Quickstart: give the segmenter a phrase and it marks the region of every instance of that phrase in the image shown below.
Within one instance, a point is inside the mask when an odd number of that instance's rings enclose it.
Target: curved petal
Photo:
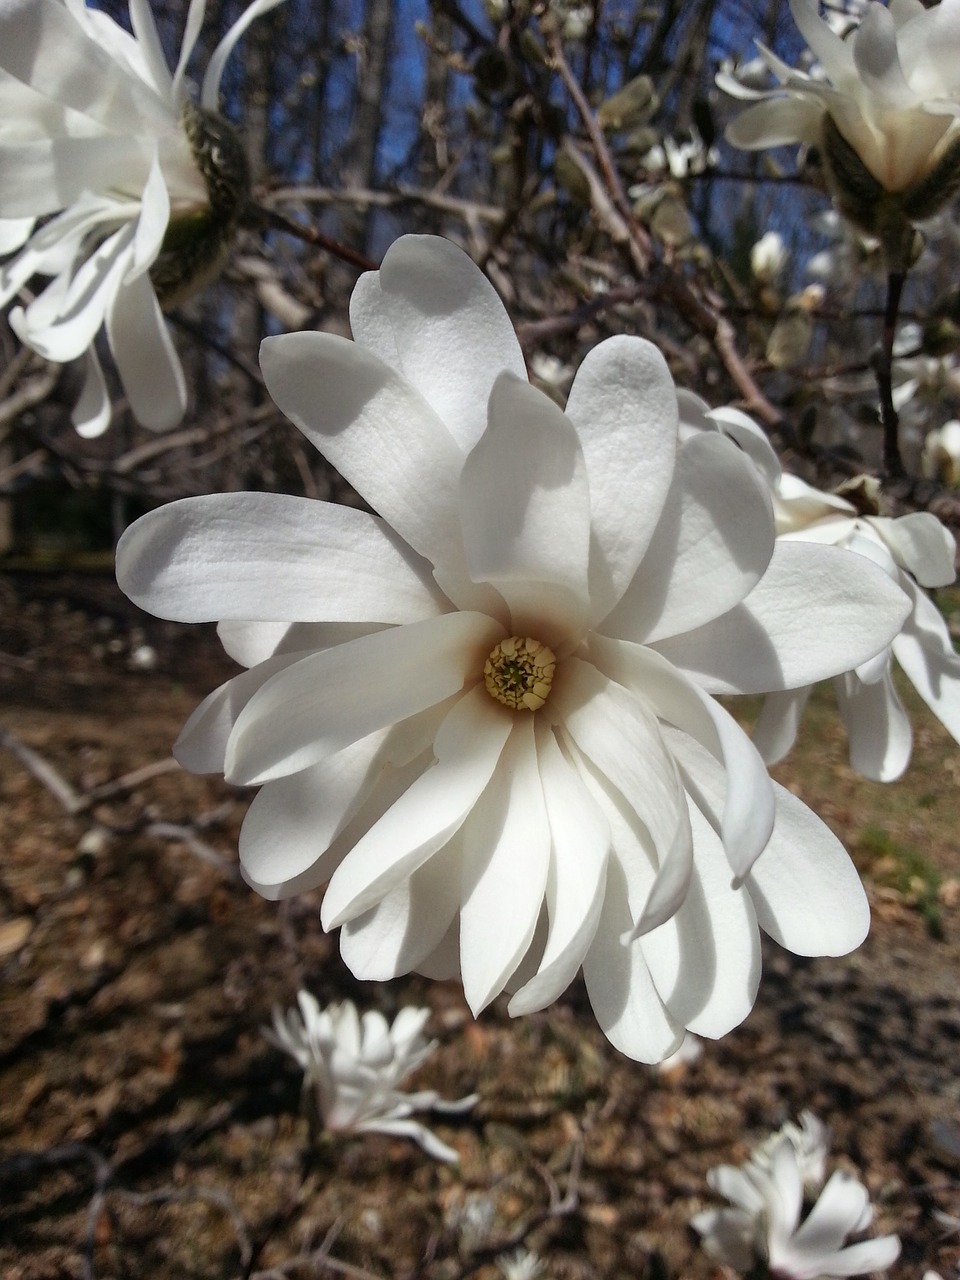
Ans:
[[[748,737],[727,712],[659,654],[650,649],[596,636],[591,639],[591,654],[600,669],[613,680],[643,695],[653,704],[659,717],[695,738],[724,768],[725,794],[721,832],[730,867],[741,880],[766,845],[773,828],[775,809],[772,787],[763,761]]]
[[[820,16],[818,0],[790,0],[790,10],[797,27],[816,59],[821,65],[828,80],[838,88],[855,81],[857,77],[853,53],[849,43],[836,34]]]
[[[656,648],[675,665],[690,674],[708,691],[716,693],[760,693],[806,685],[855,667],[889,644],[909,613],[910,602],[887,574],[860,554],[836,547],[779,539],[765,577],[744,601],[715,621],[692,632],[658,642]]]
[[[443,613],[446,603],[430,579],[428,567],[408,550],[377,517],[357,509],[295,496],[265,493],[225,493],[181,499],[149,512],[124,531],[116,550],[117,582],[130,599],[155,615],[177,621],[380,622],[405,624]]]
[[[913,611],[893,643],[894,655],[916,690],[955,740],[960,741],[960,656],[956,653],[949,630],[938,608],[920,588],[904,576],[901,584],[913,599]]]
[[[574,978],[595,935],[603,905],[606,882],[606,864],[611,841],[610,827],[575,769],[563,755],[550,726],[537,725],[537,755],[552,844],[545,894],[550,929],[537,972],[512,996],[507,1010],[512,1017],[543,1009],[560,995]]]
[[[201,91],[201,103],[204,108],[215,112],[219,110],[219,93],[223,71],[234,49],[252,22],[280,4],[284,0],[254,0],[227,31],[212,54],[203,79]]]
[[[455,613],[378,632],[305,657],[270,680],[251,698],[237,720],[227,746],[225,770],[227,779],[247,786],[298,771],[385,725],[391,724],[437,704],[479,676],[486,655],[502,634],[500,627],[482,614]]]
[[[583,961],[584,979],[592,1008],[603,1033],[617,1049],[636,1061],[657,1063],[676,1050],[683,1040],[684,1029],[669,1013],[659,996],[648,969],[643,949],[643,940],[624,941],[642,904],[631,904],[628,886],[637,876],[623,864],[627,834],[611,809],[604,808],[614,832],[614,850],[608,862],[603,909],[594,939]]]
[[[859,25],[850,38],[854,63],[861,81],[870,94],[874,95],[881,110],[907,110],[917,105],[917,95],[907,82],[900,63],[897,42],[897,27],[892,13],[882,5],[872,4],[867,6]]]
[[[694,845],[694,867],[688,892],[672,918],[643,937],[644,955],[658,993],[672,1016],[690,1031],[713,1038],[721,1037],[744,1020],[754,1005],[761,972],[760,935],[748,892],[732,887],[724,846],[693,802],[688,802]]]
[[[870,528],[881,537],[898,564],[912,574],[922,587],[930,588],[949,585],[955,581],[956,542],[954,537],[936,517],[927,512],[914,512],[895,519],[872,516],[867,522]]]
[[[590,583],[592,621],[605,617],[628,585],[644,555],[660,519],[669,490],[677,447],[678,415],[675,387],[663,357],[654,345],[637,337],[616,335],[589,351],[576,373],[565,411],[576,430],[585,458],[589,487],[592,533]]]
[[[411,971],[426,959],[442,941],[460,907],[461,887],[462,841],[458,833],[369,910],[343,923],[340,938],[341,956],[353,974],[363,980],[386,981]]]
[[[880,679],[867,684],[851,671],[836,679],[838,705],[850,742],[850,763],[859,774],[875,781],[893,781],[901,776],[909,763],[912,745],[912,733],[910,723],[893,683],[889,661]]]
[[[865,1187],[855,1178],[843,1170],[837,1170],[829,1178],[812,1210],[794,1234],[792,1243],[797,1250],[821,1257],[841,1249],[846,1237],[859,1229],[865,1211],[869,1205],[869,1196]]]
[[[656,927],[676,911],[686,894],[693,863],[692,840],[686,803],[676,764],[664,741],[655,717],[644,700],[607,678],[591,664],[572,657],[563,664],[561,680],[555,682],[550,702],[561,719],[563,730],[620,794],[643,826],[656,857],[656,873],[644,907],[635,927],[635,936]]]
[[[112,406],[101,365],[94,347],[90,346],[84,354],[86,372],[80,397],[73,409],[71,417],[78,434],[85,439],[97,438],[104,433],[110,424],[112,416]]]
[[[725,136],[730,144],[742,149],[752,150],[813,141],[817,138],[825,109],[817,102],[791,95],[774,97],[754,104],[743,111],[726,127]]]
[[[482,688],[475,688],[458,700],[439,729],[433,748],[437,763],[419,778],[360,840],[334,876],[323,901],[322,920],[324,928],[331,929],[373,907],[450,839],[476,804],[495,769],[513,725],[510,714],[501,710]]]
[[[140,274],[120,287],[112,299],[106,313],[108,341],[133,414],[142,425],[153,431],[168,431],[182,420],[187,404],[187,391],[183,370],[148,274]]]
[[[441,586],[460,608],[486,607],[490,593],[472,584],[466,568],[456,502],[463,454],[441,420],[401,376],[358,344],[332,334],[298,333],[265,340],[261,346],[261,367],[267,389],[281,409],[402,538],[434,565]]]
[[[792,749],[797,737],[802,716],[812,691],[812,685],[801,688],[769,693],[765,699],[759,716],[753,730],[753,741],[766,765],[778,763]]]
[[[747,596],[761,578],[773,554],[775,535],[771,496],[765,481],[739,447],[716,432],[693,437],[680,448],[668,501],[642,564],[615,609],[602,623],[604,633],[646,643],[688,631],[724,614]]]
[[[140,136],[111,134],[104,137],[55,137],[19,142],[4,139],[0,146],[0,217],[7,219],[33,218],[57,212],[69,205],[84,193],[99,189],[108,191],[121,186],[128,191],[146,182],[150,164],[149,148]]]
[[[539,774],[535,741],[535,718],[531,715],[511,713],[514,724],[492,779],[463,825],[463,877],[460,928],[461,972],[465,998],[475,1015],[501,992],[531,943],[543,903],[551,846],[551,835]]]
[[[251,668],[278,654],[302,653],[331,647],[383,629],[390,624],[372,623],[300,623],[284,621],[271,622],[230,620],[218,622],[217,631],[218,637],[227,655],[244,667]]]
[[[379,294],[370,285],[352,296],[350,310],[351,326],[356,340],[393,365],[410,383],[439,416],[464,451],[473,447],[487,427],[487,403],[498,376],[507,371],[527,382],[524,359],[511,322],[493,286],[465,252],[447,240],[434,236],[404,235],[386,252],[379,273]]]
[[[858,873],[840,841],[812,811],[789,791],[775,783],[778,815],[768,847],[752,869],[746,881],[760,927],[778,943],[799,956],[843,956],[858,947],[869,930],[869,907]]]
[[[460,478],[460,516],[468,566],[473,581],[493,584],[510,608],[513,631],[532,635],[549,644],[577,633],[588,615],[587,581],[590,531],[590,497],[582,452],[571,423],[551,399],[526,382],[506,373],[496,381],[489,402],[489,426],[466,459]]]

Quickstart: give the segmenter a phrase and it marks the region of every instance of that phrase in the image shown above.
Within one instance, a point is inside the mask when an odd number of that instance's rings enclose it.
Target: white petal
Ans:
[[[893,643],[893,652],[914,687],[954,739],[960,742],[960,656],[956,653],[948,627],[935,604],[908,578],[904,578],[901,585],[913,597],[913,611]]]
[[[56,138],[18,142],[4,140],[0,145],[0,218],[11,219],[42,216],[64,209],[85,192],[117,188],[135,189],[145,182],[149,168],[149,149],[139,137],[112,134],[106,137]]]
[[[651,343],[639,338],[622,335],[604,341],[589,352],[576,373],[565,412],[576,428],[584,454],[589,483],[593,543],[591,548],[590,591],[594,621],[608,613],[628,585],[652,538],[669,491],[677,445],[678,411],[673,381],[661,353]]]
[[[753,730],[753,741],[763,759],[768,765],[777,763],[786,756],[795,743],[803,713],[812,691],[812,685],[801,688],[769,693],[765,699],[759,716]]]
[[[183,83],[188,62],[198,39],[205,14],[206,0],[190,0],[185,23],[178,62],[174,73],[171,90],[174,101],[184,96]]]
[[[227,655],[242,666],[250,668],[277,654],[303,653],[314,650],[325,649],[385,628],[389,624],[373,623],[293,623],[285,621],[270,622],[230,620],[218,622],[217,633]]]
[[[189,717],[173,747],[173,755],[183,767],[193,773],[220,773],[224,772],[227,743],[237,718],[252,696],[273,676],[303,657],[303,653],[288,653],[271,658],[227,681],[206,697]]]
[[[35,224],[35,217],[31,216],[12,218],[0,216],[0,256],[10,254],[20,249],[29,238]]]
[[[124,593],[156,616],[187,622],[222,620],[303,622],[326,621],[403,623],[441,614],[445,602],[430,580],[429,569],[405,547],[377,517],[356,509],[294,496],[264,493],[229,493],[181,499],[150,512],[125,530],[117,547],[117,579]]]
[[[502,633],[487,617],[477,614],[457,613],[377,632],[306,657],[267,682],[242,710],[229,740],[225,762],[227,779],[245,785],[260,783],[300,770],[373,731],[436,705],[476,678],[488,653]]]
[[[778,96],[754,104],[739,114],[726,128],[725,137],[730,144],[741,149],[754,150],[816,140],[825,111],[819,103],[794,96]]]
[[[327,863],[309,886],[304,878],[321,863],[322,855],[365,799],[385,765],[379,754],[388,731],[381,731],[363,739],[304,771],[266,784],[255,797],[245,817],[239,840],[240,861],[244,877],[261,895],[273,899],[292,896],[327,880],[336,868]]]
[[[862,82],[870,94],[877,98],[877,111],[889,110],[898,111],[917,106],[917,96],[905,79],[898,55],[896,25],[892,12],[878,4],[868,6],[859,25],[850,39],[855,66]]]
[[[793,1237],[792,1245],[799,1251],[822,1257],[841,1248],[847,1236],[857,1230],[863,1214],[869,1203],[869,1196],[866,1188],[847,1172],[838,1169],[830,1177],[816,1203]]]
[[[718,1039],[744,1020],[754,1005],[760,977],[761,965],[759,929],[747,891],[733,888],[723,845],[692,801],[689,806],[694,842],[694,868],[687,894],[674,917],[642,938],[644,954],[657,991],[673,1018],[697,1034]]]
[[[512,729],[493,777],[463,826],[463,879],[460,929],[462,978],[465,997],[475,1015],[500,993],[530,944],[543,902],[551,845],[550,829],[540,780],[535,741],[535,717],[516,712]]]
[[[926,512],[914,512],[896,519],[874,517],[869,519],[869,527],[880,535],[900,565],[912,574],[922,586],[928,588],[952,584],[956,577],[955,563],[956,545],[954,537],[935,516]]]
[[[848,42],[844,41],[819,15],[818,0],[790,0],[790,8],[794,21],[816,59],[821,64],[828,80],[838,87],[853,81],[856,76],[853,54]]]
[[[112,416],[112,406],[101,366],[94,347],[90,346],[84,354],[86,370],[82,392],[70,416],[78,433],[84,439],[96,438],[103,434],[109,426]]]
[[[474,581],[491,583],[510,607],[512,628],[520,634],[528,632],[549,645],[576,632],[588,613],[587,581],[590,533],[590,497],[582,452],[571,423],[548,396],[510,374],[503,374],[495,383],[489,401],[489,426],[464,462],[460,483],[460,514],[468,567]]]
[[[867,684],[853,672],[842,675],[835,680],[839,709],[850,741],[850,763],[859,774],[876,781],[892,781],[900,777],[909,763],[912,744],[912,734],[909,720],[894,686],[889,660],[880,679]]]
[[[656,648],[674,664],[694,676],[704,688],[716,693],[758,693],[807,685],[856,666],[889,644],[909,613],[909,600],[880,568],[868,562],[864,556],[839,548],[779,539],[765,576],[745,600],[719,619],[685,635],[658,642]]]
[[[813,956],[842,955],[854,950],[865,938],[869,928],[869,908],[858,873],[839,840],[804,803],[776,783],[777,820],[769,843],[746,880],[760,927],[782,946],[799,955]]]
[[[703,434],[689,439],[679,451],[670,494],[646,556],[618,605],[603,623],[603,632],[642,642],[650,642],[691,630],[722,615],[741,601],[760,580],[772,557],[775,538],[771,497],[766,483],[739,447],[718,433]]]
[[[509,317],[490,282],[462,250],[442,237],[406,235],[397,239],[386,253],[379,272],[379,295],[369,285],[351,298],[350,317],[355,339],[392,365],[394,352],[398,369],[441,418],[464,451],[473,447],[487,426],[487,404],[496,379],[506,371],[527,382],[525,363]],[[387,324],[392,334],[392,342],[384,337]]]
[[[252,22],[278,5],[284,0],[253,0],[225,34],[212,54],[205,73],[201,90],[201,103],[204,108],[215,112],[219,110],[219,92],[223,71],[236,45]]]
[[[564,731],[621,795],[642,827],[656,860],[656,875],[636,928],[637,934],[656,927],[676,911],[687,890],[692,867],[692,841],[686,803],[675,762],[645,701],[601,674],[593,665],[573,657],[567,659],[551,693],[551,704],[561,719]]]
[[[550,1005],[572,981],[596,933],[606,888],[606,864],[611,841],[609,825],[576,771],[563,755],[549,726],[537,725],[537,745],[540,775],[551,834],[552,848],[545,893],[550,932],[537,971],[513,996],[507,1009],[512,1017],[531,1012]]]
[[[372,908],[343,923],[340,939],[341,956],[351,972],[362,980],[385,981],[409,972],[423,962],[441,943],[460,907],[462,842],[458,833]]]
[[[113,298],[106,315],[108,340],[133,414],[142,425],[153,431],[168,431],[181,421],[186,410],[187,392],[183,370],[165,322],[149,274],[140,274],[119,288]]]
[[[439,584],[461,608],[474,607],[485,598],[482,589],[471,586],[465,563],[456,500],[464,455],[440,419],[397,373],[357,344],[332,334],[300,333],[265,340],[261,347],[261,367],[267,388],[281,409],[402,538],[436,567]]]
[[[763,760],[741,728],[724,709],[652,649],[594,636],[591,641],[591,655],[601,670],[612,679],[646,697],[653,704],[659,717],[695,738],[723,767],[726,779],[721,832],[730,866],[741,879],[766,845],[773,827],[775,806],[772,788]]]
[[[480,686],[460,698],[439,730],[433,748],[437,763],[411,786],[357,844],[333,878],[325,896],[322,914],[324,928],[330,929],[372,907],[443,846],[460,827],[493,774],[512,726],[511,714],[500,708]]]
[[[152,11],[148,0],[130,0],[129,9],[132,29],[148,70],[152,86],[161,97],[172,97],[172,77],[168,67]]]
[[[679,1047],[684,1035],[684,1028],[672,1018],[657,993],[645,960],[642,939],[627,943],[623,939],[634,922],[636,907],[631,911],[628,886],[634,875],[626,872],[620,856],[625,843],[614,830],[615,850],[608,863],[604,907],[594,940],[583,962],[583,973],[591,1005],[602,1031],[615,1047],[632,1059],[648,1063],[659,1062]]]

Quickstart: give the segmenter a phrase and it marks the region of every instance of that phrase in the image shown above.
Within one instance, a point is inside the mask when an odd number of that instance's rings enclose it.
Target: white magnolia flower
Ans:
[[[281,1],[254,0],[217,46],[204,76],[199,107],[188,97],[185,69],[201,29],[206,0],[190,0],[178,65],[170,74],[148,0],[130,0],[131,36],[105,14],[78,0],[0,0],[0,253],[20,252],[0,268],[0,307],[9,302],[37,275],[51,280],[28,305],[11,310],[10,323],[22,341],[50,361],[86,360],[86,381],[73,417],[81,435],[99,435],[110,422],[110,403],[94,344],[102,325],[135,417],[146,426],[160,431],[178,423],[187,404],[183,372],[162,315],[157,290],[172,302],[184,268],[193,286],[215,274],[245,195],[248,181],[241,143],[216,114],[222,70],[236,43],[252,20]]]
[[[263,1029],[267,1040],[293,1057],[304,1071],[304,1088],[313,1092],[318,1115],[327,1131],[349,1133],[375,1132],[414,1139],[430,1156],[449,1163],[459,1159],[457,1151],[442,1142],[421,1123],[410,1118],[415,1112],[430,1111],[456,1113],[470,1109],[479,1098],[476,1094],[451,1102],[443,1101],[434,1090],[405,1093],[399,1087],[435,1050],[438,1042],[426,1040],[422,1031],[431,1014],[428,1008],[404,1007],[390,1025],[380,1012],[368,1011],[360,1017],[354,1004],[348,1000],[322,1010],[312,994],[301,989],[297,997],[300,1012],[273,1008],[273,1029]]]
[[[541,1280],[546,1274],[546,1265],[539,1257],[536,1252],[523,1248],[519,1248],[512,1253],[497,1260],[497,1266],[505,1280]]]
[[[758,100],[728,127],[727,139],[736,146],[755,149],[806,142],[820,146],[841,209],[863,225],[880,216],[876,197],[886,191],[902,197],[902,210],[911,220],[928,217],[954,192],[960,120],[960,0],[945,0],[929,9],[918,0],[891,0],[889,6],[870,0],[856,29],[843,38],[819,14],[818,0],[789,0],[794,20],[821,69],[816,76],[791,67],[761,45],[760,54],[779,83],[776,89],[755,91],[728,74],[717,77],[721,88],[737,98]]]
[[[835,548],[775,542],[769,491],[742,450],[717,432],[695,430],[679,443],[677,394],[662,356],[649,342],[623,335],[603,342],[580,365],[564,411],[528,382],[517,337],[490,283],[462,252],[439,238],[407,236],[392,245],[379,272],[360,277],[350,308],[355,340],[307,332],[265,341],[260,361],[274,399],[379,514],[278,494],[234,493],[182,500],[147,515],[126,531],[117,552],[121,587],[149,611],[177,620],[217,619],[226,649],[249,669],[212,694],[191,717],[175,748],[183,765],[261,787],[240,834],[243,875],[264,895],[280,898],[327,882],[321,923],[341,930],[341,953],[354,974],[379,981],[410,971],[460,979],[475,1013],[507,989],[513,1016],[547,1007],[582,967],[597,1019],[614,1044],[636,1059],[656,1062],[679,1046],[684,1029],[721,1036],[751,1009],[760,973],[759,925],[793,951],[834,955],[860,943],[868,924],[864,895],[851,862],[825,825],[769,777],[749,739],[710,694],[796,687],[872,658],[899,628],[908,604],[884,573]]]
[[[818,491],[793,475],[780,476],[774,499],[778,536],[781,541],[805,540],[845,547],[882,567],[912,601],[911,613],[888,650],[838,676],[834,682],[840,712],[849,737],[851,765],[862,775],[881,782],[898,778],[908,766],[912,747],[911,725],[893,682],[892,661],[894,657],[925,702],[953,736],[960,742],[960,661],[941,613],[921,588],[944,586],[955,580],[955,540],[931,513],[913,513],[896,519],[862,515],[843,497]],[[753,739],[768,763],[781,759],[794,743],[810,687],[772,694],[765,702]]]
[[[784,1138],[793,1144],[804,1191],[809,1194],[819,1191],[825,1180],[826,1162],[829,1151],[829,1128],[807,1109],[800,1114],[800,1124],[788,1121],[777,1131],[756,1147],[751,1155],[751,1163],[771,1173],[774,1152]]]
[[[882,1270],[891,1265],[901,1250],[897,1236],[886,1236],[846,1245],[847,1237],[865,1231],[872,1223],[873,1213],[867,1190],[852,1175],[836,1170],[802,1223],[803,1179],[796,1145],[786,1136],[774,1148],[765,1166],[749,1160],[743,1167],[719,1166],[707,1174],[710,1187],[737,1207],[701,1212],[691,1222],[700,1234],[705,1251],[717,1261],[746,1273],[761,1261],[775,1280],[826,1280]]]

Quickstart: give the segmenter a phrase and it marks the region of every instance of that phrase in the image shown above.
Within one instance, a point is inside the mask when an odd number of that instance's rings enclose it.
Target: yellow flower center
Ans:
[[[547,646],[532,638],[510,637],[498,644],[484,663],[484,681],[487,692],[495,699],[511,709],[536,711],[543,706],[550,692],[556,664],[555,654]]]

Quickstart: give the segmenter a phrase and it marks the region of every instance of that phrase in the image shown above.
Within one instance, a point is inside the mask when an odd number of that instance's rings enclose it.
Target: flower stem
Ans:
[[[305,242],[328,252],[361,271],[374,271],[378,269],[378,264],[361,253],[340,242],[311,226],[302,224],[273,209],[255,204],[250,207],[254,216],[263,226],[285,232]]]
[[[876,371],[880,400],[880,413],[884,436],[883,445],[883,465],[885,476],[891,479],[901,478],[906,474],[900,451],[898,435],[899,417],[893,402],[892,373],[893,347],[901,297],[906,278],[906,270],[891,269],[888,274],[887,293],[883,324],[882,341]]]

